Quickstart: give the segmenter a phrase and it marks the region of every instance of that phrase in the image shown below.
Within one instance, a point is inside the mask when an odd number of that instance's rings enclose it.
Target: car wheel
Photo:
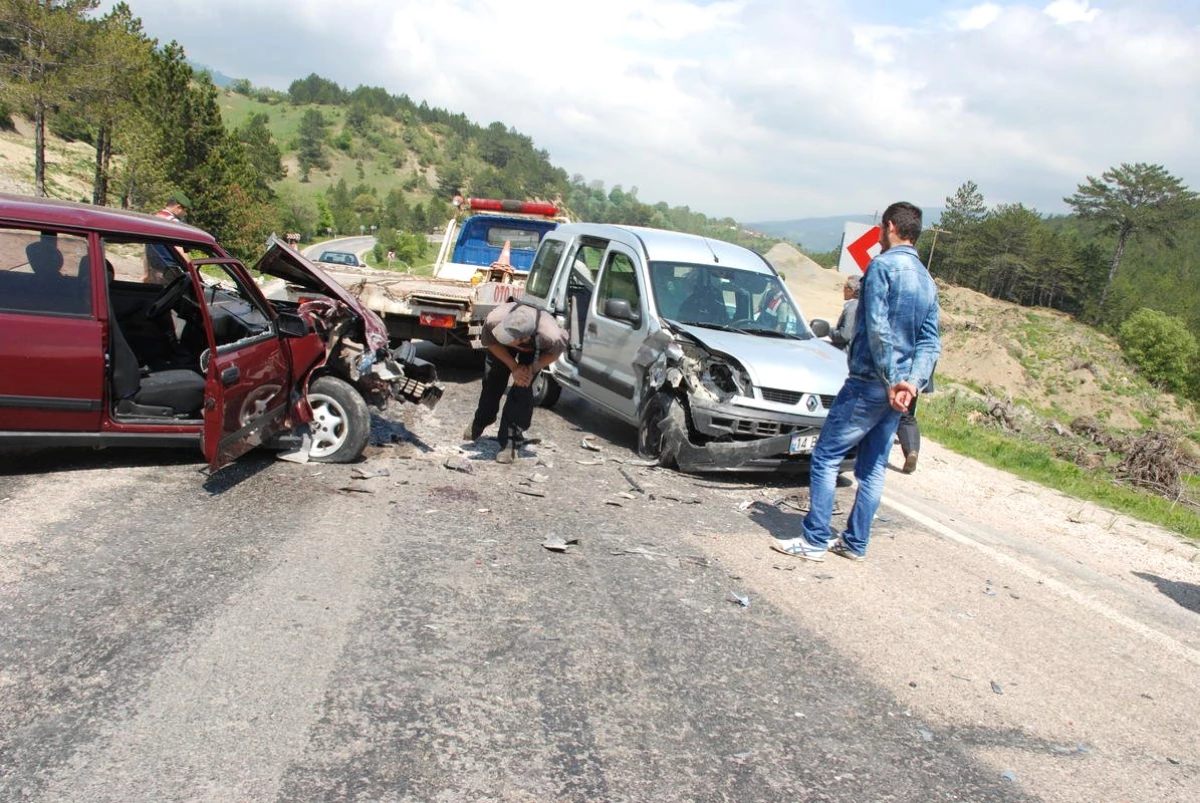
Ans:
[[[370,415],[367,405],[359,393],[350,385],[341,379],[331,376],[321,376],[310,384],[307,398],[315,416],[309,425],[312,438],[309,459],[316,462],[338,463],[353,461],[361,455],[368,441],[370,432]]]
[[[560,397],[562,388],[554,379],[549,376],[547,370],[542,370],[535,376],[531,385],[533,404],[546,408],[553,407]]]
[[[638,452],[643,457],[657,460],[660,466],[671,467],[675,465],[677,446],[670,444],[666,434],[677,425],[686,434],[686,417],[682,406],[676,397],[666,392],[658,392],[649,401],[643,410],[638,429]]]

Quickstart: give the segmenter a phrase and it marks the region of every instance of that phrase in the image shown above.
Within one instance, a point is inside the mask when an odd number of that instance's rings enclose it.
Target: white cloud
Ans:
[[[1043,9],[1043,13],[1050,17],[1057,23],[1061,24],[1081,22],[1093,22],[1101,12],[1097,9],[1092,9],[1088,0],[1055,0]]]
[[[959,30],[967,31],[980,30],[986,28],[998,19],[1003,9],[998,5],[991,3],[987,3],[970,8],[964,12],[954,12],[949,15]]]
[[[1059,0],[1047,6],[980,4],[960,14],[949,1],[921,14],[878,0],[872,12],[854,16],[837,0],[740,0],[710,3],[677,0],[573,0],[568,14],[557,0],[366,0],[257,0],[131,0],[151,36],[181,41],[192,58],[226,74],[281,88],[313,71],[351,88],[364,83],[464,114],[484,126],[497,119],[529,136],[568,172],[639,190],[639,198],[747,220],[869,212],[899,198],[936,206],[967,178],[977,181],[989,203],[1022,201],[1043,211],[1057,211],[1079,182],[1123,161],[1160,162],[1194,188],[1200,184],[1200,35],[1196,10],[1186,3],[1173,16],[1131,0],[1109,0],[1102,15],[1082,0]]]

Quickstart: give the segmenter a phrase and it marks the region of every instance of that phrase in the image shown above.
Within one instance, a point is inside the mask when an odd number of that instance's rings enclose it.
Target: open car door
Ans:
[[[208,337],[209,348],[201,357],[201,369],[206,379],[203,436],[203,453],[214,471],[281,432],[287,424],[293,380],[290,360],[280,338],[277,324],[268,311],[266,301],[237,261],[230,259],[201,259],[188,265],[195,295]],[[215,279],[198,271],[200,266],[210,266],[223,275]]]

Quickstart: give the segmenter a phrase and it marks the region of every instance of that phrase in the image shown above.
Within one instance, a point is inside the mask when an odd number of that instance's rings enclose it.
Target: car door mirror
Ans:
[[[829,322],[823,319],[814,319],[809,322],[811,330],[818,337],[828,337],[831,330]]]
[[[605,316],[611,318],[628,322],[636,326],[640,321],[640,316],[637,312],[633,310],[628,300],[615,298],[606,300],[604,311]]]
[[[308,335],[310,330],[308,322],[299,314],[287,312],[280,312],[277,318],[278,332],[285,337],[302,337]]]

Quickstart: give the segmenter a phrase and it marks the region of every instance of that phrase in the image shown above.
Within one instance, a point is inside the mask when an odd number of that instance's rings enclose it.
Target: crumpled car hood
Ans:
[[[752,335],[680,324],[672,325],[691,336],[712,352],[727,355],[737,360],[748,372],[753,383],[759,387],[836,396],[848,374],[846,353],[820,339],[796,340]]]
[[[363,322],[366,345],[372,353],[388,346],[386,326],[376,313],[362,305],[361,301],[313,263],[272,234],[268,241],[268,248],[252,268],[266,275],[279,278],[291,284],[335,298],[354,311]]]

